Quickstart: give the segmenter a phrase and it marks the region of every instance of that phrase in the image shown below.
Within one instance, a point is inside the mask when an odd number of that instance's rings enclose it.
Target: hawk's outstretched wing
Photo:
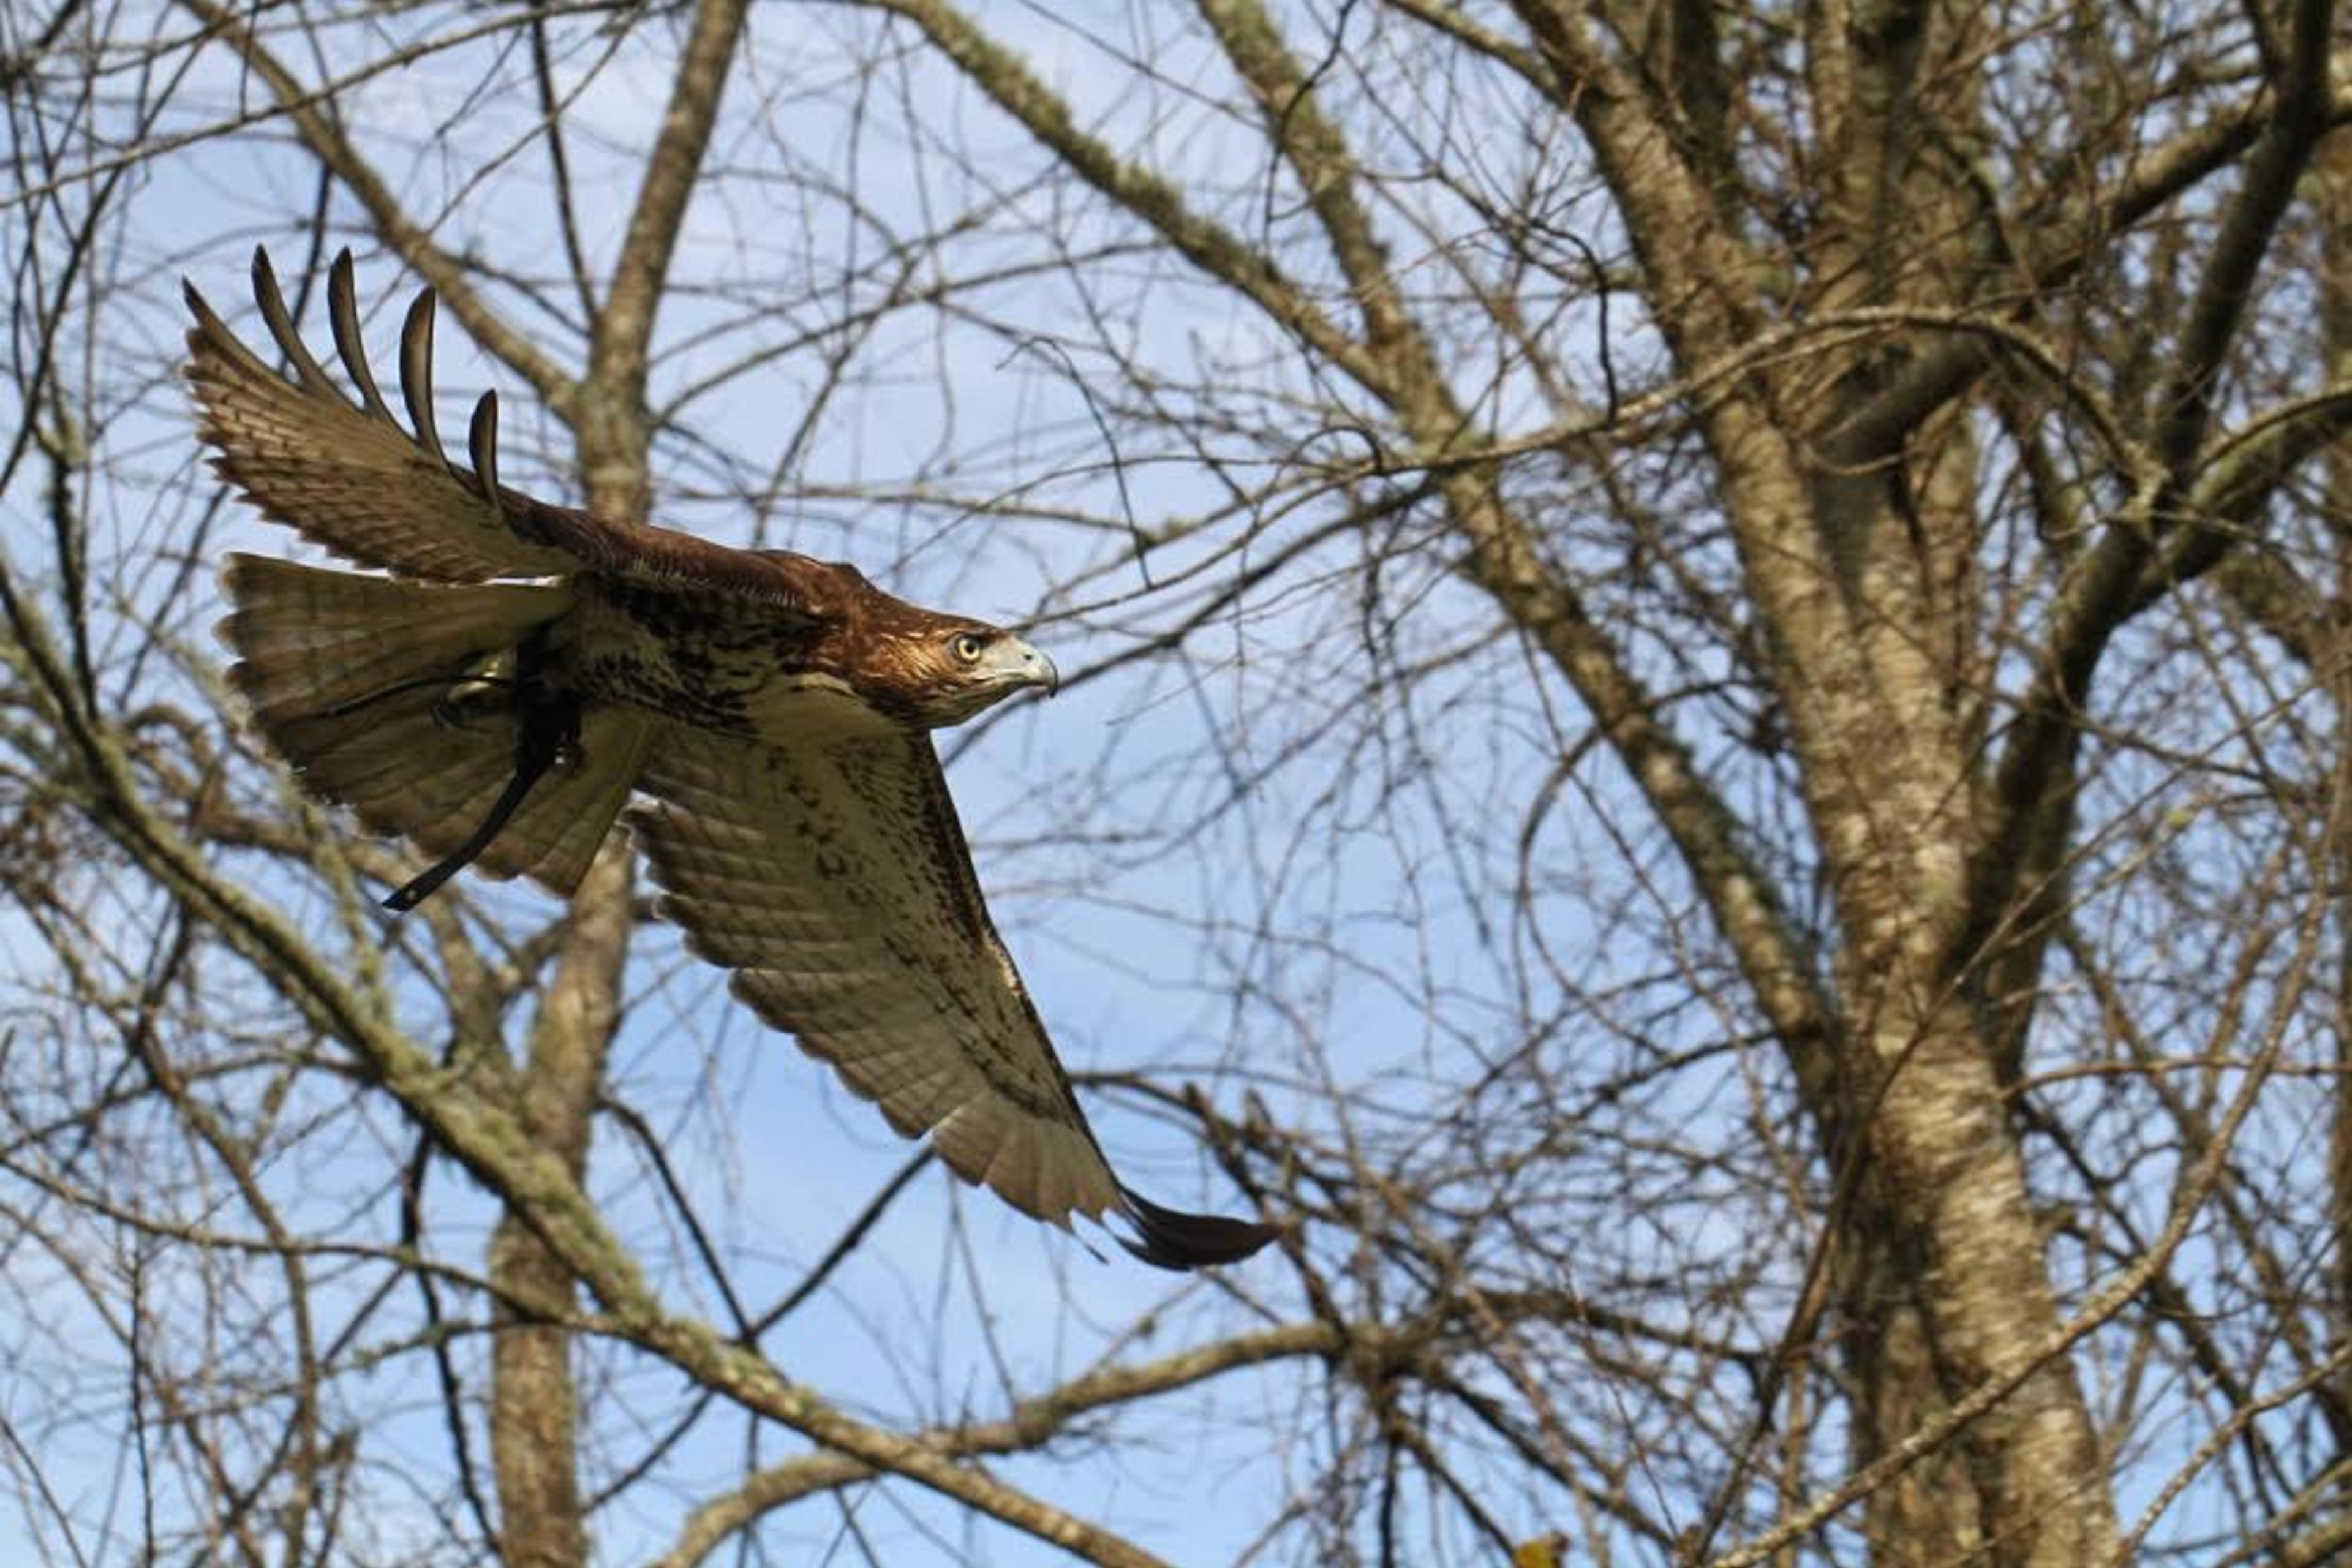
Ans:
[[[641,784],[660,801],[628,815],[667,896],[662,906],[698,954],[734,971],[730,989],[770,1023],[791,1033],[908,1137],[927,1133],[950,1168],[1036,1217],[1066,1226],[1071,1215],[1124,1215],[1141,1238],[1127,1246],[1145,1261],[1178,1268],[1230,1261],[1255,1251],[1275,1234],[1268,1226],[1165,1210],[1119,1184],[1095,1140],[1024,986],[987,913],[938,758],[927,734],[832,722],[815,698],[807,739],[776,746],[679,730],[650,748]]]
[[[428,582],[473,584],[499,578],[559,576],[584,569],[666,591],[695,585],[756,605],[769,616],[814,616],[835,599],[834,567],[784,552],[733,550],[679,531],[544,501],[499,483],[497,396],[483,393],[469,423],[465,463],[450,458],[437,428],[433,382],[434,293],[421,291],[404,318],[397,383],[412,427],[403,427],[386,403],[364,355],[349,250],[333,259],[327,291],[332,337],[357,398],[339,386],[300,340],[265,250],[257,247],[250,264],[256,303],[289,371],[281,375],[237,339],[191,282],[183,286],[194,319],[184,372],[200,406],[199,435],[215,448],[214,467],[268,516],[351,562]]]
[[[191,284],[184,290],[194,319],[187,374],[203,410],[200,434],[216,448],[215,467],[272,518],[351,561],[418,578],[455,583],[568,573],[584,563],[553,541],[545,525],[566,511],[500,487],[496,479],[496,403],[487,393],[478,405],[469,437],[472,469],[447,460],[432,413],[433,294],[425,291],[408,314],[402,340],[401,389],[415,427],[414,437],[394,420],[369,370],[360,335],[350,252],[338,256],[329,277],[330,316],[339,353],[360,395],[356,404],[336,384],[300,342],[265,252],[257,249],[252,266],[255,294],[269,331],[292,369],[291,380],[267,365],[235,336]]]

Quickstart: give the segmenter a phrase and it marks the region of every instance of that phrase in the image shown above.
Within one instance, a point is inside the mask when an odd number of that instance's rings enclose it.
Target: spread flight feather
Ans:
[[[215,468],[268,516],[378,576],[235,556],[223,580],[236,609],[221,625],[257,726],[316,796],[352,806],[371,829],[407,837],[437,861],[385,902],[413,908],[464,866],[572,893],[616,815],[626,816],[692,951],[730,970],[732,994],[833,1068],[903,1135],[926,1135],[950,1169],[1049,1223],[1119,1215],[1137,1235],[1122,1244],[1147,1262],[1181,1269],[1246,1258],[1276,1234],[1270,1226],[1164,1209],[1124,1187],[1109,1167],[984,902],[929,732],[1055,678],[1051,662],[1008,631],[893,599],[848,566],[782,552],[737,550],[539,500],[498,482],[494,396],[477,404],[463,464],[443,445],[432,413],[433,295],[423,293],[403,326],[400,425],[365,361],[348,252],[331,269],[327,300],[336,349],[358,396],[344,393],[300,341],[265,255],[257,250],[252,281],[264,322],[292,373],[280,375],[238,340],[190,285],[189,376]]]

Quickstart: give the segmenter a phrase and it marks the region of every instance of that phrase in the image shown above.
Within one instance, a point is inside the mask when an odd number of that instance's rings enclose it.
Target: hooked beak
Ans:
[[[997,683],[1014,689],[1029,687],[1043,687],[1049,696],[1058,692],[1059,674],[1052,660],[1021,637],[1007,635],[994,641],[988,653],[990,677]]]

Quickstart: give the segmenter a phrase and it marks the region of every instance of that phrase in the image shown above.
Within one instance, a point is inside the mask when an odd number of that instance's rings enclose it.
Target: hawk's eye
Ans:
[[[949,644],[951,654],[959,663],[969,665],[978,662],[985,649],[986,640],[981,634],[964,631],[954,636]]]

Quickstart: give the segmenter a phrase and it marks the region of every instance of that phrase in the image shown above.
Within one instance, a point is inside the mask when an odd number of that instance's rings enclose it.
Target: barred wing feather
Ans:
[[[770,1024],[790,1032],[908,1137],[927,1133],[949,1167],[1035,1217],[1066,1226],[1072,1215],[1122,1215],[1141,1237],[1124,1244],[1145,1261],[1182,1268],[1247,1256],[1273,1234],[1263,1226],[1164,1209],[1125,1189],[1107,1163],[1012,960],[988,917],[937,755],[927,734],[814,725],[808,740],[772,745],[681,731],[650,749],[642,786],[659,800],[629,814],[656,878],[667,890],[663,911],[685,929],[695,952],[734,972],[730,989]]]
[[[496,477],[496,403],[488,394],[477,409],[469,443],[474,469],[447,459],[434,420],[431,372],[433,296],[422,294],[404,328],[401,386],[415,434],[403,428],[383,402],[361,347],[349,251],[337,257],[328,291],[335,339],[359,401],[341,390],[300,342],[266,255],[257,249],[252,272],[257,303],[292,374],[283,376],[243,344],[191,284],[184,291],[194,318],[186,374],[202,409],[201,435],[216,448],[215,466],[269,517],[354,563],[425,580],[457,583],[569,573],[583,564],[575,553],[533,534],[537,516],[559,510],[499,487]]]

